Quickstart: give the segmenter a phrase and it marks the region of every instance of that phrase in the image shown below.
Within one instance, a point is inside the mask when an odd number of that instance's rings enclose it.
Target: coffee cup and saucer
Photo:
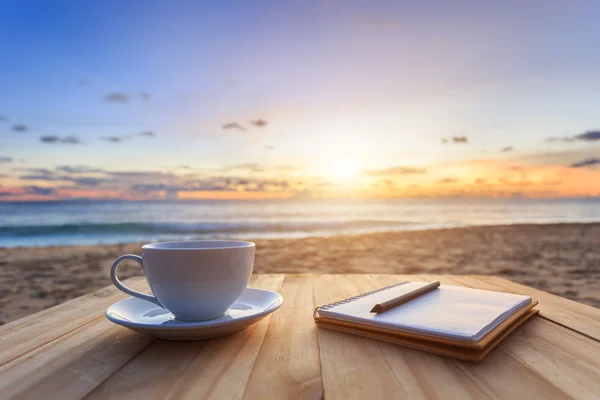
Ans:
[[[238,332],[257,322],[279,308],[284,300],[280,294],[271,291],[246,287],[253,270],[255,250],[255,244],[250,242],[222,240],[201,240],[196,241],[164,242],[144,245],[142,257],[130,254],[119,257],[111,266],[111,280],[118,289],[132,296],[110,306],[106,312],[107,318],[113,322],[139,332],[158,338],[174,340],[197,340],[218,337]],[[145,294],[127,287],[117,278],[117,270],[120,263],[128,259],[135,260],[142,268],[152,294]]]

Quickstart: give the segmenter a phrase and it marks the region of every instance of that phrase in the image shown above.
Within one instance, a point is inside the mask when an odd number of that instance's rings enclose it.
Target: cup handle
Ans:
[[[130,254],[126,254],[116,259],[111,267],[110,276],[113,283],[118,289],[125,293],[130,295],[153,303],[163,308],[164,308],[162,304],[157,300],[155,296],[142,293],[127,287],[118,279],[117,275],[117,271],[119,264],[123,261],[127,259],[135,260],[143,269],[143,261],[142,257],[136,255]]]

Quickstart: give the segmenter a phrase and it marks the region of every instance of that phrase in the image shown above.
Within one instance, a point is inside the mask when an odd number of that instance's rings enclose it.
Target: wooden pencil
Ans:
[[[370,312],[375,313],[381,313],[389,310],[405,303],[423,295],[436,289],[440,286],[440,281],[436,281],[431,283],[424,286],[381,303],[377,304],[372,308]]]

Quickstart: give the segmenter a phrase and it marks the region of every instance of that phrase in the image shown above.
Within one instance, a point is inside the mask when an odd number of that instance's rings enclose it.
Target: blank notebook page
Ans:
[[[392,309],[379,314],[369,312],[374,305],[396,297],[425,285],[430,282],[407,282],[337,304],[319,308],[319,314],[324,317],[365,325],[461,341],[476,342],[517,311],[531,303],[532,299],[527,296],[446,285],[441,284],[439,288]]]

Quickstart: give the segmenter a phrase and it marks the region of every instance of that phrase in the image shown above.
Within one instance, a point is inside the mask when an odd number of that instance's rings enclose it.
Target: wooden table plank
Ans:
[[[530,325],[521,331],[519,335],[508,338],[502,350],[508,353],[530,369],[545,377],[547,381],[573,398],[590,399],[599,396],[600,390],[600,344],[596,341],[572,331],[567,330],[551,322],[538,318],[531,321]]]
[[[530,399],[595,398],[600,391],[600,344],[598,340],[598,310],[498,278],[475,276],[354,274],[350,275],[258,275],[252,277],[251,286],[278,291],[284,296],[284,305],[276,313],[250,328],[237,334],[208,341],[190,342],[174,342],[155,340],[111,323],[103,317],[104,308],[126,295],[108,288],[12,323],[0,328],[0,398],[82,398],[140,397],[147,398],[320,398],[324,394],[326,398],[525,398]],[[313,306],[332,302],[406,280],[436,280],[443,283],[528,294],[538,300],[545,318],[534,318],[513,333],[479,365],[471,364],[353,335],[316,328],[312,320]],[[134,284],[140,289],[146,288],[145,280],[139,278]]]
[[[186,399],[211,398],[238,399],[242,397],[244,391],[270,323],[271,315],[259,323],[236,335],[216,339],[202,348],[198,355],[169,393],[169,398]],[[281,292],[285,276],[284,274],[262,276],[254,282],[252,286],[282,293]],[[284,305],[286,301],[284,297]]]
[[[600,393],[600,343],[588,337],[541,318],[535,318],[514,332],[485,360],[484,364],[502,366],[511,364],[507,357],[512,358],[518,362],[514,370],[496,374],[490,367],[483,373],[478,366],[464,365],[463,369],[485,380],[486,385],[495,386],[497,392],[505,393],[509,390],[515,390],[515,385],[509,382],[524,382],[519,396],[541,390],[556,389],[554,394],[546,394],[545,398],[593,398],[594,393]],[[498,288],[494,284],[483,282],[476,277],[468,276],[425,276],[429,279],[438,279],[443,283],[488,289]],[[513,371],[517,373],[516,377],[511,377]],[[522,376],[527,376],[526,381]]]
[[[87,398],[92,399],[100,399],[123,398],[124,394],[131,398],[157,399],[168,398],[201,398],[211,396],[216,397],[239,398],[249,376],[269,322],[270,316],[252,327],[233,335],[211,340],[186,342],[157,340],[125,366],[96,388]],[[284,279],[284,275],[253,275],[249,286],[271,290],[279,291]]]
[[[405,372],[403,376],[418,376],[427,377],[421,382],[411,382],[412,385],[416,384],[428,390],[421,397],[431,398],[448,395],[449,388],[458,386],[452,379],[471,391],[469,396],[477,398],[491,397],[496,398],[519,398],[526,392],[529,399],[556,399],[569,398],[566,394],[548,383],[546,379],[525,367],[516,360],[506,355],[499,355],[496,350],[481,364],[477,365],[455,360],[447,359],[433,355],[408,349],[402,349],[400,356],[394,353],[396,350],[390,349],[386,354],[393,353],[391,364],[402,359],[401,366],[410,366],[409,371],[416,370],[417,372]],[[407,280],[417,280],[430,281],[439,280],[443,283],[462,285],[460,282],[450,281],[444,276],[432,275],[410,275]],[[372,280],[375,287],[383,287],[381,280],[377,275],[369,275],[368,278]],[[474,388],[469,385],[473,385],[486,394],[474,394]],[[453,378],[444,375],[445,370],[452,371]],[[460,398],[468,396],[465,394],[456,393],[453,395]],[[456,372],[456,368],[460,369],[463,373]],[[520,384],[523,380],[527,381],[525,385]],[[483,370],[487,373],[477,374]],[[514,382],[508,386],[507,382]]]
[[[460,398],[489,398],[488,394],[458,368],[455,361],[387,343],[319,328],[319,336],[323,374],[324,391],[327,398],[399,398],[416,399],[437,397]],[[332,302],[407,280],[420,280],[420,276],[380,275],[315,276],[315,297],[318,304]],[[332,288],[337,288],[336,292],[332,294]]]
[[[115,302],[128,297],[112,285],[94,292],[42,311],[0,327],[0,366],[79,328],[97,319],[104,318],[105,309]],[[145,279],[137,277],[126,280],[127,285],[137,290],[147,291],[148,287]]]
[[[377,342],[384,359],[401,384],[407,399],[420,398],[473,398],[486,399],[491,397],[482,387],[465,375],[457,365],[458,361],[384,342]],[[405,276],[396,276],[388,281],[382,282],[380,276],[374,275],[363,276],[355,275],[347,277],[353,280],[359,292],[363,293],[369,291],[378,289],[387,285],[409,280],[425,280],[420,275]],[[349,398],[356,398],[352,393]]]
[[[318,344],[314,323],[311,317],[314,307],[312,281],[311,275],[295,275],[287,274],[281,292],[284,302],[280,310],[273,315],[251,374],[243,397],[247,399],[286,399],[293,398],[318,399],[322,397],[322,384]]]
[[[120,368],[144,348],[150,344],[152,339],[146,336],[116,325],[105,319],[99,319],[29,352],[24,355],[5,364],[0,369],[0,392],[3,398],[65,398],[81,398]]]
[[[382,355],[380,343],[373,340],[361,337],[323,329],[318,329],[318,337],[325,398],[330,399],[369,398],[393,398],[395,394],[403,393],[402,385],[390,369]],[[313,282],[315,305],[321,306],[351,297],[360,294],[360,290],[357,286],[351,287],[342,283],[343,275],[313,275]],[[364,379],[366,374],[377,379]],[[395,281],[395,276],[388,279]]]

